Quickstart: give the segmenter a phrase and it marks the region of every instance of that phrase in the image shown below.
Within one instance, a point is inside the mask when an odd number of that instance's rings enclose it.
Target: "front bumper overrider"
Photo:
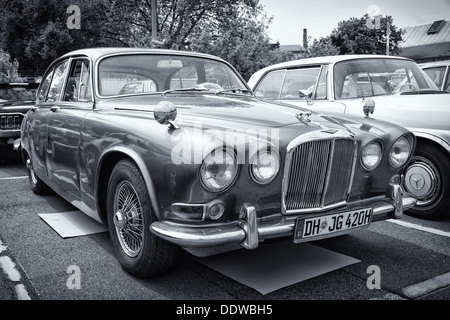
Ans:
[[[170,221],[157,221],[151,224],[150,229],[155,235],[167,241],[185,248],[197,248],[218,246],[232,244],[239,244],[243,247],[249,249],[253,249],[258,247],[260,241],[266,239],[284,237],[293,235],[297,216],[286,216],[281,214],[277,214],[266,218],[258,218],[255,207],[249,204],[243,204],[241,208],[240,216],[239,220],[231,222],[205,226],[187,225],[182,223]],[[372,221],[378,221],[393,218],[399,219],[403,216],[403,211],[411,208],[415,205],[417,200],[408,193],[404,192],[398,183],[390,183],[390,195],[388,199],[383,198],[372,204],[373,210]]]

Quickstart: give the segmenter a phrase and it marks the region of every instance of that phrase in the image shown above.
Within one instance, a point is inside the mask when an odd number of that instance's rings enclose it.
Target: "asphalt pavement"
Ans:
[[[36,300],[40,298],[33,288],[25,273],[19,264],[15,261],[7,247],[0,237],[0,300]]]
[[[54,300],[77,301],[95,301],[97,309],[98,301],[141,300],[155,308],[164,309],[169,313],[188,310],[189,306],[208,306],[219,301],[225,307],[240,304],[271,305],[274,315],[286,309],[289,301],[308,300],[308,305],[315,303],[310,300],[338,300],[340,304],[329,310],[348,309],[343,300],[411,300],[418,306],[417,300],[450,300],[450,276],[449,261],[450,218],[440,221],[426,221],[405,216],[400,221],[375,223],[368,228],[340,238],[317,241],[315,245],[362,260],[357,263],[306,281],[300,282],[264,295],[241,283],[223,275],[182,251],[175,267],[166,274],[153,279],[137,279],[124,272],[117,261],[107,233],[63,239],[39,217],[37,213],[71,212],[75,208],[57,196],[38,196],[29,191],[27,171],[20,163],[0,164],[0,310],[11,305],[16,313],[28,308],[16,308],[18,300],[39,300],[39,304]],[[381,287],[373,290],[368,285],[370,266],[379,266]],[[74,266],[80,267],[81,283],[80,290],[68,286],[68,280],[72,278],[69,269]],[[128,310],[117,305],[109,305],[115,309]],[[222,305],[214,306],[220,313]]]

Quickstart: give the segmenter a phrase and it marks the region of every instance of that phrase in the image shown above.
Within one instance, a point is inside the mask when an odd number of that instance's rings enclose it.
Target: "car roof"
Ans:
[[[410,59],[398,56],[375,55],[363,54],[354,54],[352,55],[347,55],[325,56],[308,58],[300,59],[284,62],[274,65],[269,67],[282,66],[307,65],[318,64],[325,64],[336,63],[341,61],[357,59],[378,58],[400,59],[407,60],[412,60]]]
[[[105,56],[116,54],[165,54],[184,55],[201,57],[223,61],[225,61],[218,57],[212,55],[196,52],[185,51],[177,50],[164,49],[142,48],[116,47],[100,47],[96,48],[90,48],[80,49],[66,53],[57,60],[63,59],[68,57],[79,56],[89,56],[92,60],[97,60]]]
[[[450,60],[442,60],[444,61],[440,61],[428,62],[419,64],[419,66],[423,68],[430,67],[437,67],[446,66],[450,66]]]

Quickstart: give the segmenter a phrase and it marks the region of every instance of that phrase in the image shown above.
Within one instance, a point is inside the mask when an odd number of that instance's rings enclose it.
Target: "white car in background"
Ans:
[[[327,56],[290,61],[270,66],[256,72],[249,80],[248,84],[260,99],[279,103],[285,103],[323,113],[339,113],[363,115],[363,109],[366,117],[373,117],[406,127],[416,135],[417,139],[416,151],[404,173],[404,188],[418,199],[417,204],[406,213],[414,216],[429,219],[438,219],[450,213],[450,94],[441,90],[436,85],[413,60],[399,57],[376,55],[345,55],[343,56]]]

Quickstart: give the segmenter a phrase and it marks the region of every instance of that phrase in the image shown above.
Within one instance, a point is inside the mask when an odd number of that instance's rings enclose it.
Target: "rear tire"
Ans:
[[[25,162],[27,168],[30,187],[33,192],[34,193],[38,195],[46,195],[50,193],[51,193],[51,189],[35,174],[31,160],[27,154],[26,156]]]
[[[170,243],[154,235],[149,228],[152,222],[156,221],[156,217],[152,209],[151,200],[144,181],[138,168],[130,160],[121,160],[115,166],[110,177],[107,194],[107,220],[110,237],[117,257],[123,269],[136,277],[143,278],[155,276],[166,272],[173,264],[175,260],[177,247]]]
[[[439,219],[449,215],[450,211],[450,157],[442,150],[432,145],[424,144],[418,144],[413,156],[407,166],[405,172],[405,189],[418,199],[416,205],[405,213],[412,216],[425,219]]]

